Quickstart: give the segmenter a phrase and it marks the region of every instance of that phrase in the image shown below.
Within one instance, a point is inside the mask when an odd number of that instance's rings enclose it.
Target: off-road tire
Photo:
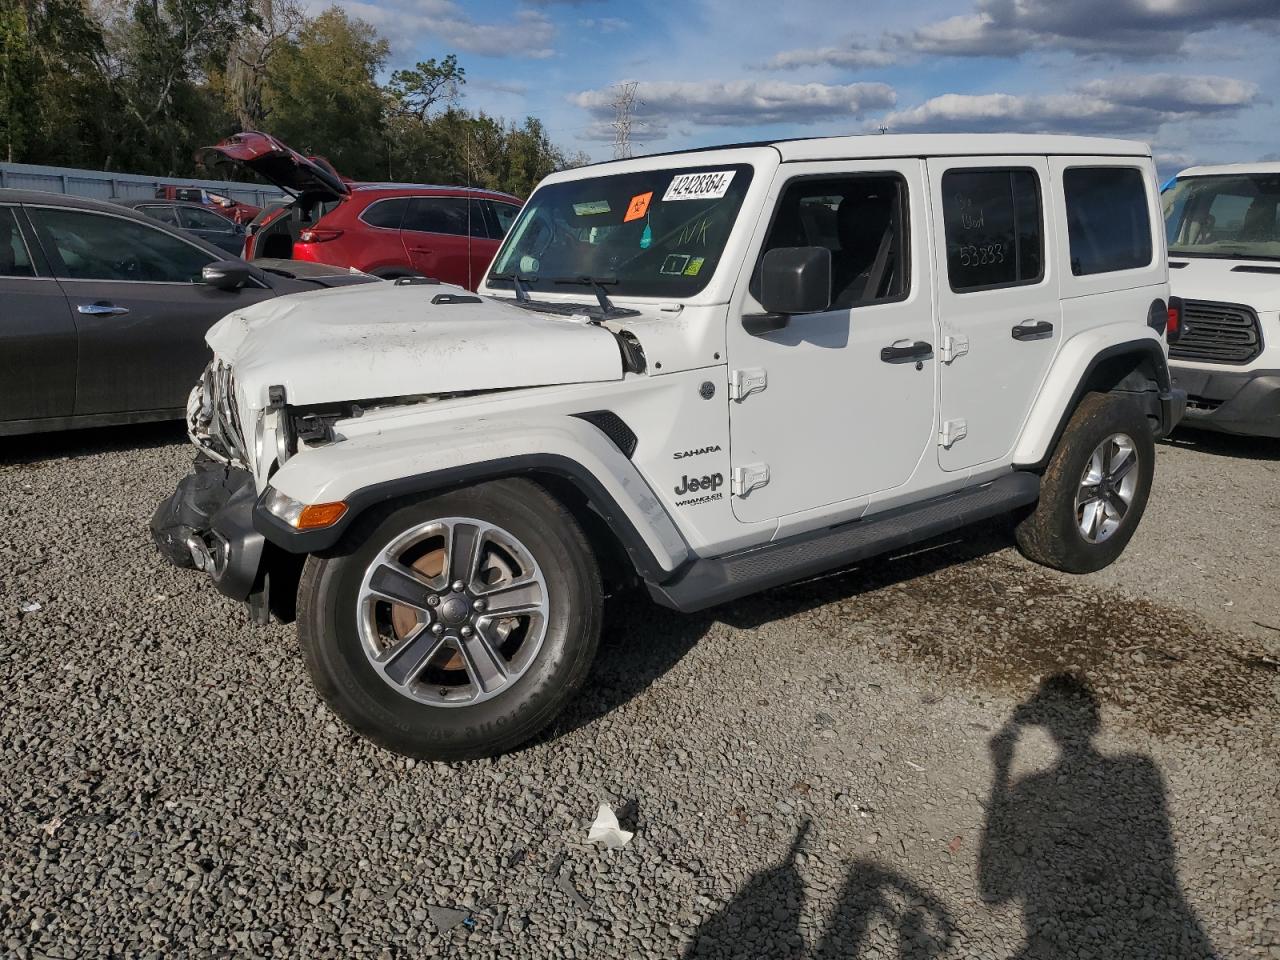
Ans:
[[[317,690],[332,709],[356,732],[397,753],[420,759],[451,761],[498,755],[521,744],[547,727],[585,680],[597,649],[602,617],[603,595],[597,562],[577,520],[539,485],[520,478],[486,483],[413,502],[402,502],[361,516],[332,553],[307,559],[299,586],[298,635],[304,661]],[[418,524],[449,516],[471,517],[499,526],[519,539],[535,558],[547,583],[548,601],[545,638],[532,663],[518,680],[491,699],[465,706],[432,706],[407,697],[390,686],[373,668],[364,650],[357,623],[358,596],[365,571],[383,547]]]
[[[1048,567],[1071,573],[1092,573],[1112,563],[1124,549],[1138,526],[1148,499],[1154,474],[1155,447],[1151,427],[1144,413],[1136,404],[1119,395],[1093,392],[1082,398],[1062,435],[1044,473],[1037,505],[1015,528],[1016,542],[1025,556]],[[1090,542],[1081,531],[1077,516],[1076,499],[1084,473],[1095,450],[1109,437],[1119,433],[1132,439],[1138,460],[1136,488],[1127,512],[1114,532],[1102,542]]]

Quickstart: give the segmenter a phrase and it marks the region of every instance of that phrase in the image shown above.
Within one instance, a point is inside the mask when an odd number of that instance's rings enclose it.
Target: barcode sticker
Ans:
[[[677,175],[671,182],[662,198],[663,201],[717,199],[721,198],[725,195],[734,176],[735,171],[725,171],[703,172]]]

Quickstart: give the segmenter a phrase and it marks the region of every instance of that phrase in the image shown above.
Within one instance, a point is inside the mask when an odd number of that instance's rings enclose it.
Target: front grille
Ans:
[[[1183,330],[1181,338],[1169,348],[1172,359],[1228,364],[1242,364],[1251,361],[1261,353],[1263,342],[1257,315],[1250,307],[1236,304],[1186,300],[1183,306]]]

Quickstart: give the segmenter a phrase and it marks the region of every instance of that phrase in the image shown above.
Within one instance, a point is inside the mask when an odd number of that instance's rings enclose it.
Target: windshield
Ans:
[[[1280,174],[1243,174],[1180,178],[1162,194],[1169,253],[1174,255],[1234,258],[1280,259],[1280,223],[1277,218],[1280,201]]]
[[[575,288],[555,281],[587,277],[608,284],[610,296],[688,297],[701,291],[713,276],[753,175],[749,165],[714,165],[622,174],[546,185],[535,192],[523,209],[495,259],[489,282],[510,283],[510,274],[517,274],[529,290],[571,292]]]

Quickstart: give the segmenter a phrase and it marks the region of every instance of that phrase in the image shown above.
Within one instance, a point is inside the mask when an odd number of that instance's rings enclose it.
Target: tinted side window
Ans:
[[[491,208],[496,217],[499,229],[498,238],[504,237],[514,222],[521,208],[513,204],[495,201],[491,203]]]
[[[179,226],[177,216],[173,207],[165,205],[149,205],[135,208],[140,212],[153,219],[175,226]]]
[[[12,209],[0,208],[0,276],[13,277],[35,277],[34,269],[25,243],[17,223]]]
[[[893,175],[869,175],[837,179],[800,179],[788,185],[779,202],[762,254],[777,247],[822,246],[832,251],[832,310],[901,298],[907,292],[906,193],[904,181]],[[751,292],[758,293],[758,270]]]
[[[992,169],[988,170],[950,170],[942,176],[943,214],[949,282],[953,291],[963,292],[1039,282],[1043,274],[1043,218],[1038,179],[1034,171],[1023,169]]]
[[[1066,170],[1063,177],[1068,225],[1072,273],[1077,276],[1144,267],[1151,263],[1153,253],[1151,232],[1144,178],[1141,170],[1125,167],[1077,167]]]
[[[406,213],[410,205],[410,198],[391,198],[374,202],[363,213],[360,218],[371,226],[390,229],[400,229]]]
[[[63,264],[55,269],[60,278],[157,282],[200,282],[202,268],[215,258],[196,247],[160,230],[129,219],[76,210],[41,208],[29,208],[29,215],[47,249],[51,245]]]
[[[466,236],[468,231],[468,206],[466,198],[456,197],[414,197],[412,201],[401,229]],[[476,233],[482,235],[483,220],[481,217],[476,225]]]
[[[188,207],[184,207],[179,210],[180,217],[184,226],[188,228],[228,233],[233,231],[233,224],[225,218],[219,215],[205,210]]]

